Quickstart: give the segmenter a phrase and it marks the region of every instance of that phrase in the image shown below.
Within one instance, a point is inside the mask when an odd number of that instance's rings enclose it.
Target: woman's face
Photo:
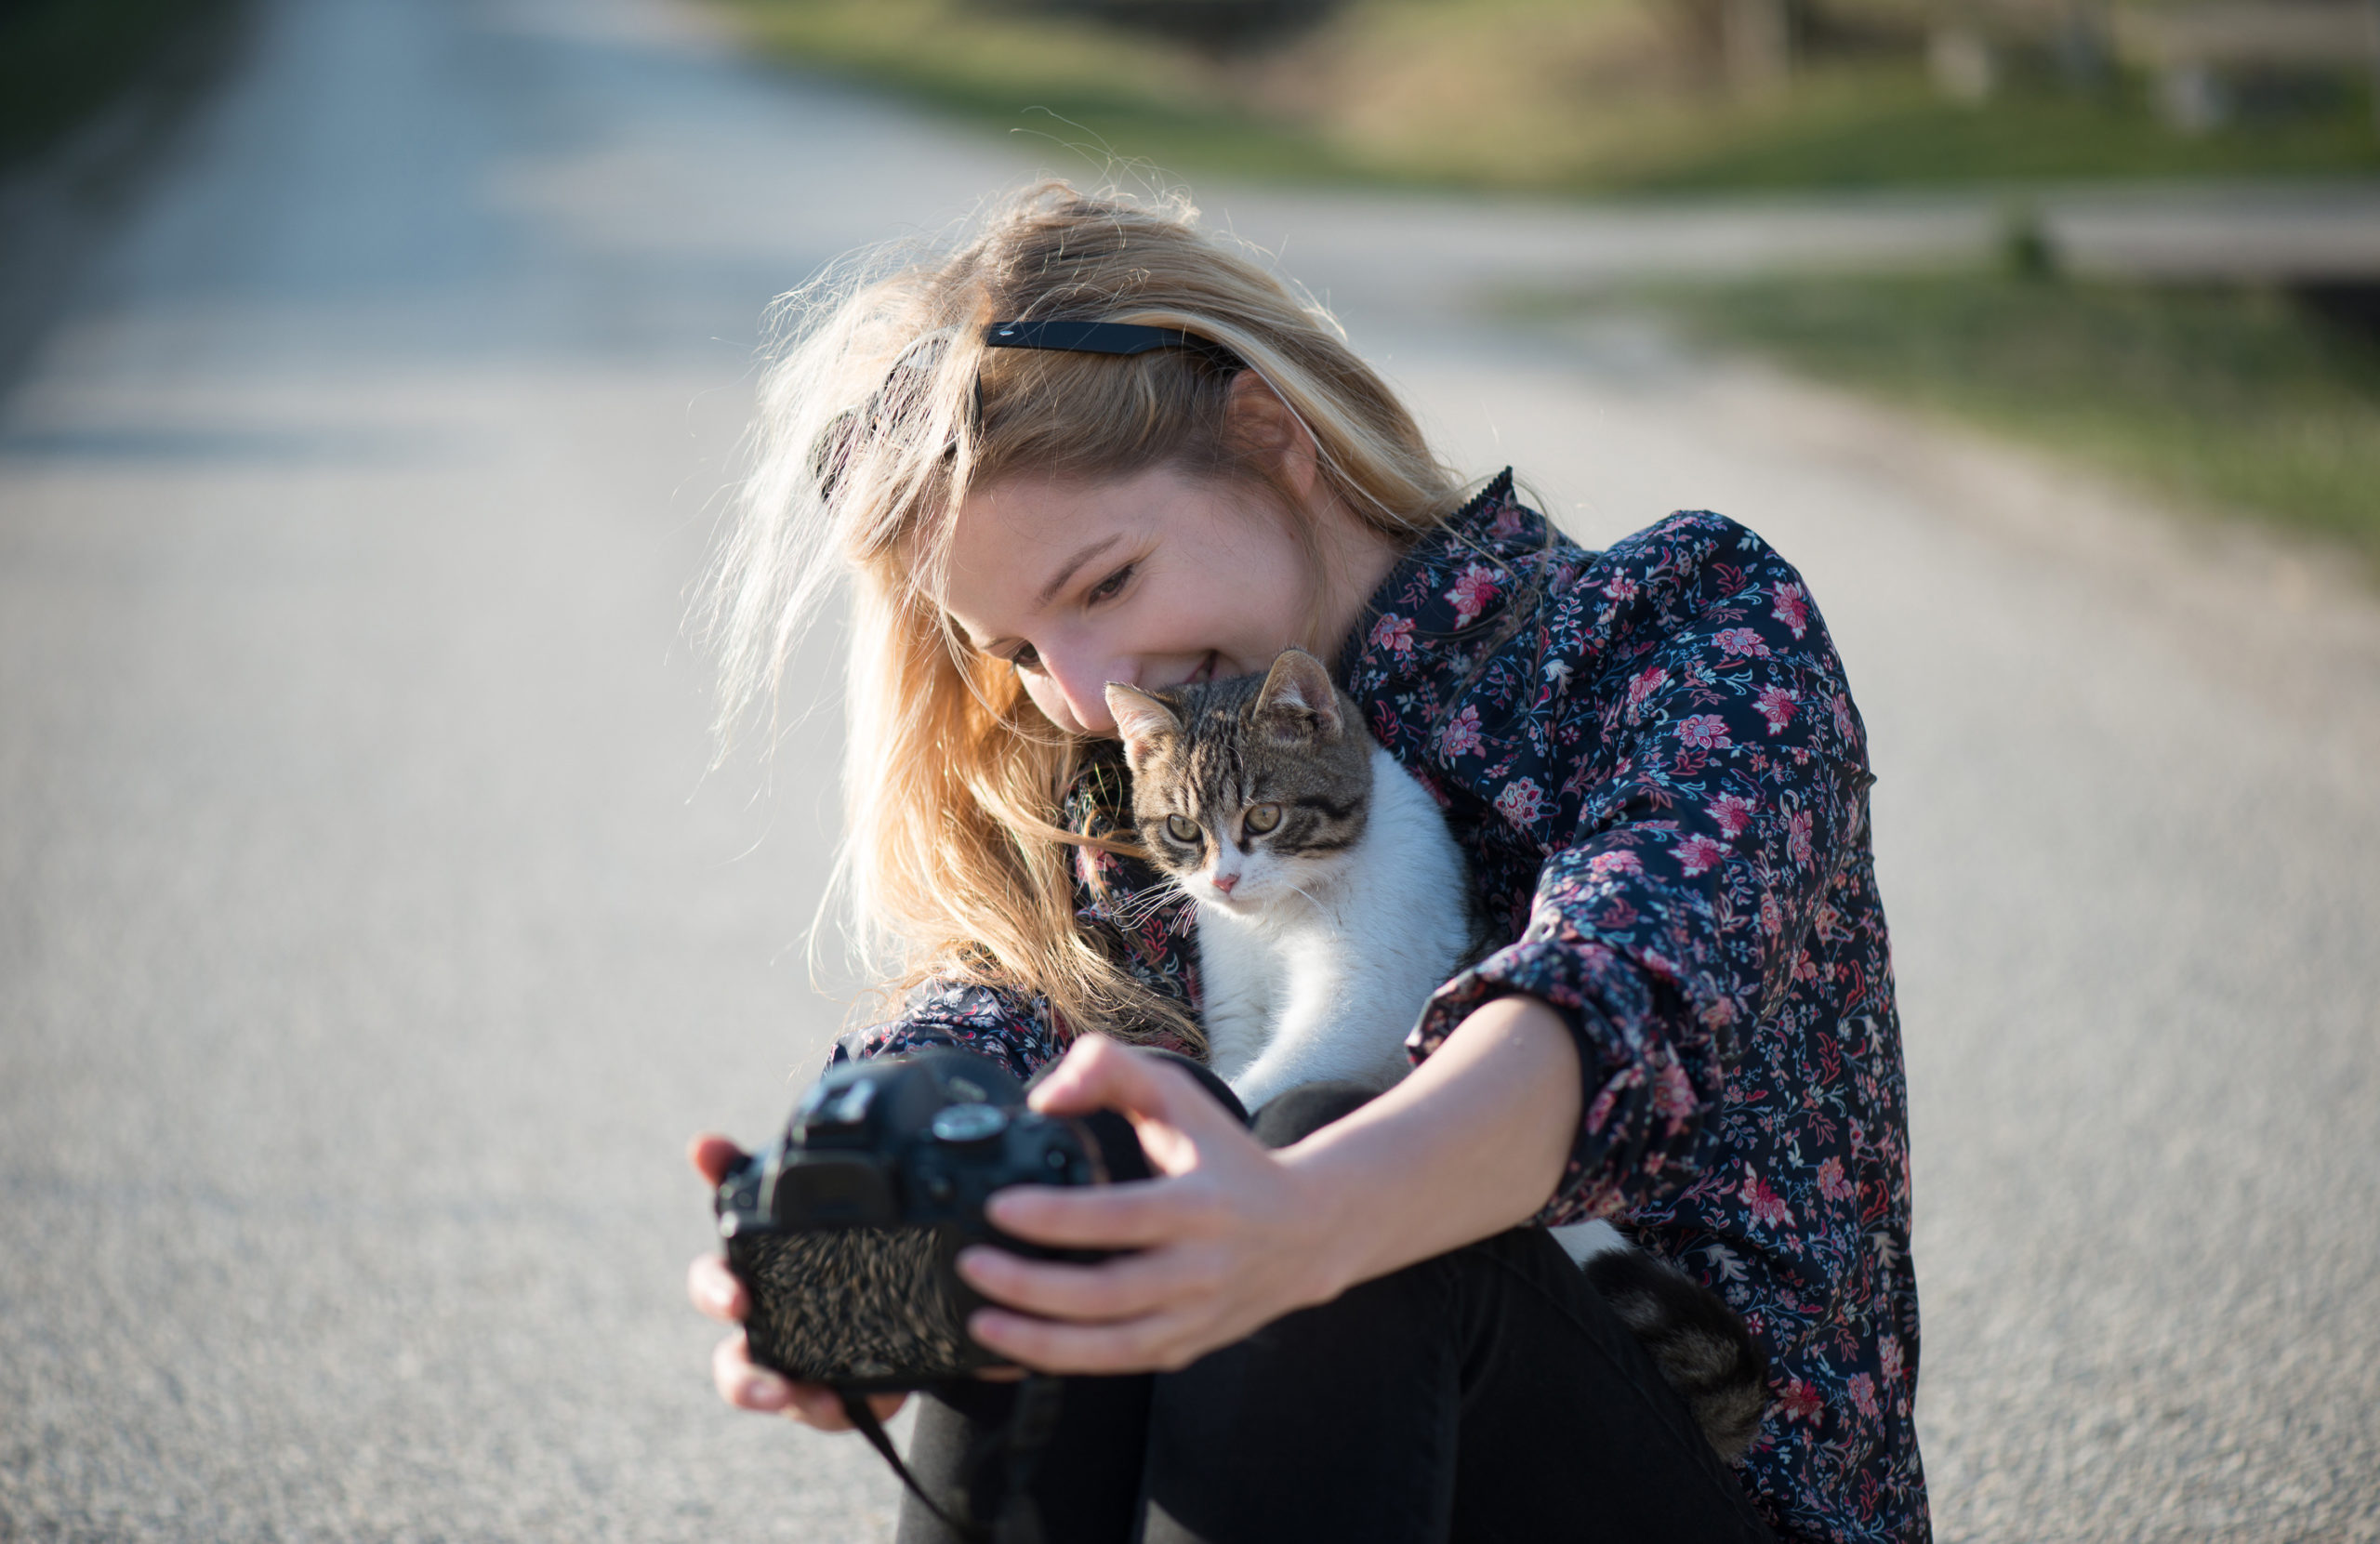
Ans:
[[[973,648],[1013,663],[1031,698],[1051,720],[1065,730],[1110,737],[1117,732],[1104,695],[1108,681],[1153,689],[1263,671],[1281,650],[1302,641],[1318,600],[1328,616],[1335,586],[1318,584],[1312,560],[1283,520],[1245,489],[1162,468],[1095,484],[1012,476],[969,493],[953,531],[945,608]]]

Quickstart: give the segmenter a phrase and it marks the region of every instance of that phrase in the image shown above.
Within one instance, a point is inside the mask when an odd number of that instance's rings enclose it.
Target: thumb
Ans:
[[[1093,1034],[1078,1038],[1057,1066],[1037,1085],[1029,1100],[1032,1107],[1047,1115],[1081,1115],[1103,1109],[1117,1110],[1132,1122],[1144,1152],[1159,1172],[1180,1172],[1192,1165],[1191,1148],[1201,1140],[1240,1126],[1237,1120],[1189,1074],[1154,1055]]]

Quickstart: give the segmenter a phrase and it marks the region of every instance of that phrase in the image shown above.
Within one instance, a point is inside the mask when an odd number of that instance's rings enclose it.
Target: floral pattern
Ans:
[[[1408,1046],[1418,1062],[1485,1000],[1521,992],[1554,1005],[1577,1034],[1585,1078],[1583,1115],[1562,1186],[1537,1221],[1549,1225],[1602,1217],[1723,1295],[1769,1351],[1772,1399],[1763,1434],[1738,1468],[1750,1495],[1786,1538],[1919,1541],[1931,1536],[1912,1415],[1919,1340],[1911,1236],[1906,1098],[1887,937],[1869,844],[1865,734],[1822,620],[1798,574],[1752,531],[1712,513],[1679,513],[1596,554],[1571,545],[1514,497],[1509,472],[1408,554],[1378,593],[1338,672],[1377,738],[1436,796],[1471,863],[1477,901],[1506,944],[1446,984],[1425,1009]],[[1077,864],[1084,924],[1143,981],[1197,1006],[1195,931],[1187,904],[1145,904],[1155,875],[1132,861],[1086,849]],[[932,1042],[965,1043],[1028,1074],[1064,1043],[1044,1005],[988,988],[925,986],[894,1021],[847,1036],[837,1059]],[[1092,833],[1114,829],[1129,801],[1119,759],[1095,759],[1068,801],[1069,823]]]

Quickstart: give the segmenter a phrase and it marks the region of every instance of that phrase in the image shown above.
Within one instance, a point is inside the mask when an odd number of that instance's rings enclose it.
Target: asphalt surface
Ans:
[[[748,761],[708,774],[707,680],[680,627],[745,416],[761,306],[853,244],[941,223],[1037,165],[1083,170],[1049,143],[965,138],[843,90],[768,75],[661,0],[269,0],[231,83],[155,173],[0,415],[0,1537],[50,1539],[882,1537],[893,1486],[866,1449],[719,1406],[680,1274],[707,1230],[680,1145],[706,1125],[757,1136],[779,1117],[844,1011],[801,966],[832,814],[833,705],[787,741],[766,789]],[[1908,1025],[1925,1333],[1920,1418],[1945,1539],[2380,1538],[2380,605],[2322,559],[2162,517],[2075,476],[1743,368],[1689,358],[1633,323],[1500,329],[1458,302],[1549,217],[1518,208],[1246,195],[1206,202],[1327,296],[1465,467],[1517,465],[1578,536],[1605,540],[1683,505],[1745,518],[1804,566],[1841,641],[1875,740],[1877,833]],[[1710,238],[1758,245],[1757,219]]]

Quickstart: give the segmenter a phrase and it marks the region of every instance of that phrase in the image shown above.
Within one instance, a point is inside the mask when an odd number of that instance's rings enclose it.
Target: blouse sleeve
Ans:
[[[850,1032],[838,1039],[828,1065],[942,1046],[968,1050],[997,1060],[1022,1081],[1052,1057],[1054,1041],[1047,1003],[992,986],[935,981],[927,982],[911,991],[895,1018]]]
[[[1781,1002],[1823,891],[1863,834],[1867,773],[1861,731],[1833,648],[1797,574],[1750,531],[1712,515],[1667,520],[1552,584],[1538,620],[1501,648],[1476,689],[1484,750],[1506,752],[1470,781],[1545,854],[1521,937],[1447,983],[1430,1001],[1409,1047],[1425,1057],[1480,1003],[1506,993],[1527,993],[1561,1010],[1577,1035],[1584,1079],[1583,1117],[1559,1189],[1537,1220],[1550,1226],[1633,1209],[1691,1185],[1710,1156],[1714,1114],[1747,1035]]]

